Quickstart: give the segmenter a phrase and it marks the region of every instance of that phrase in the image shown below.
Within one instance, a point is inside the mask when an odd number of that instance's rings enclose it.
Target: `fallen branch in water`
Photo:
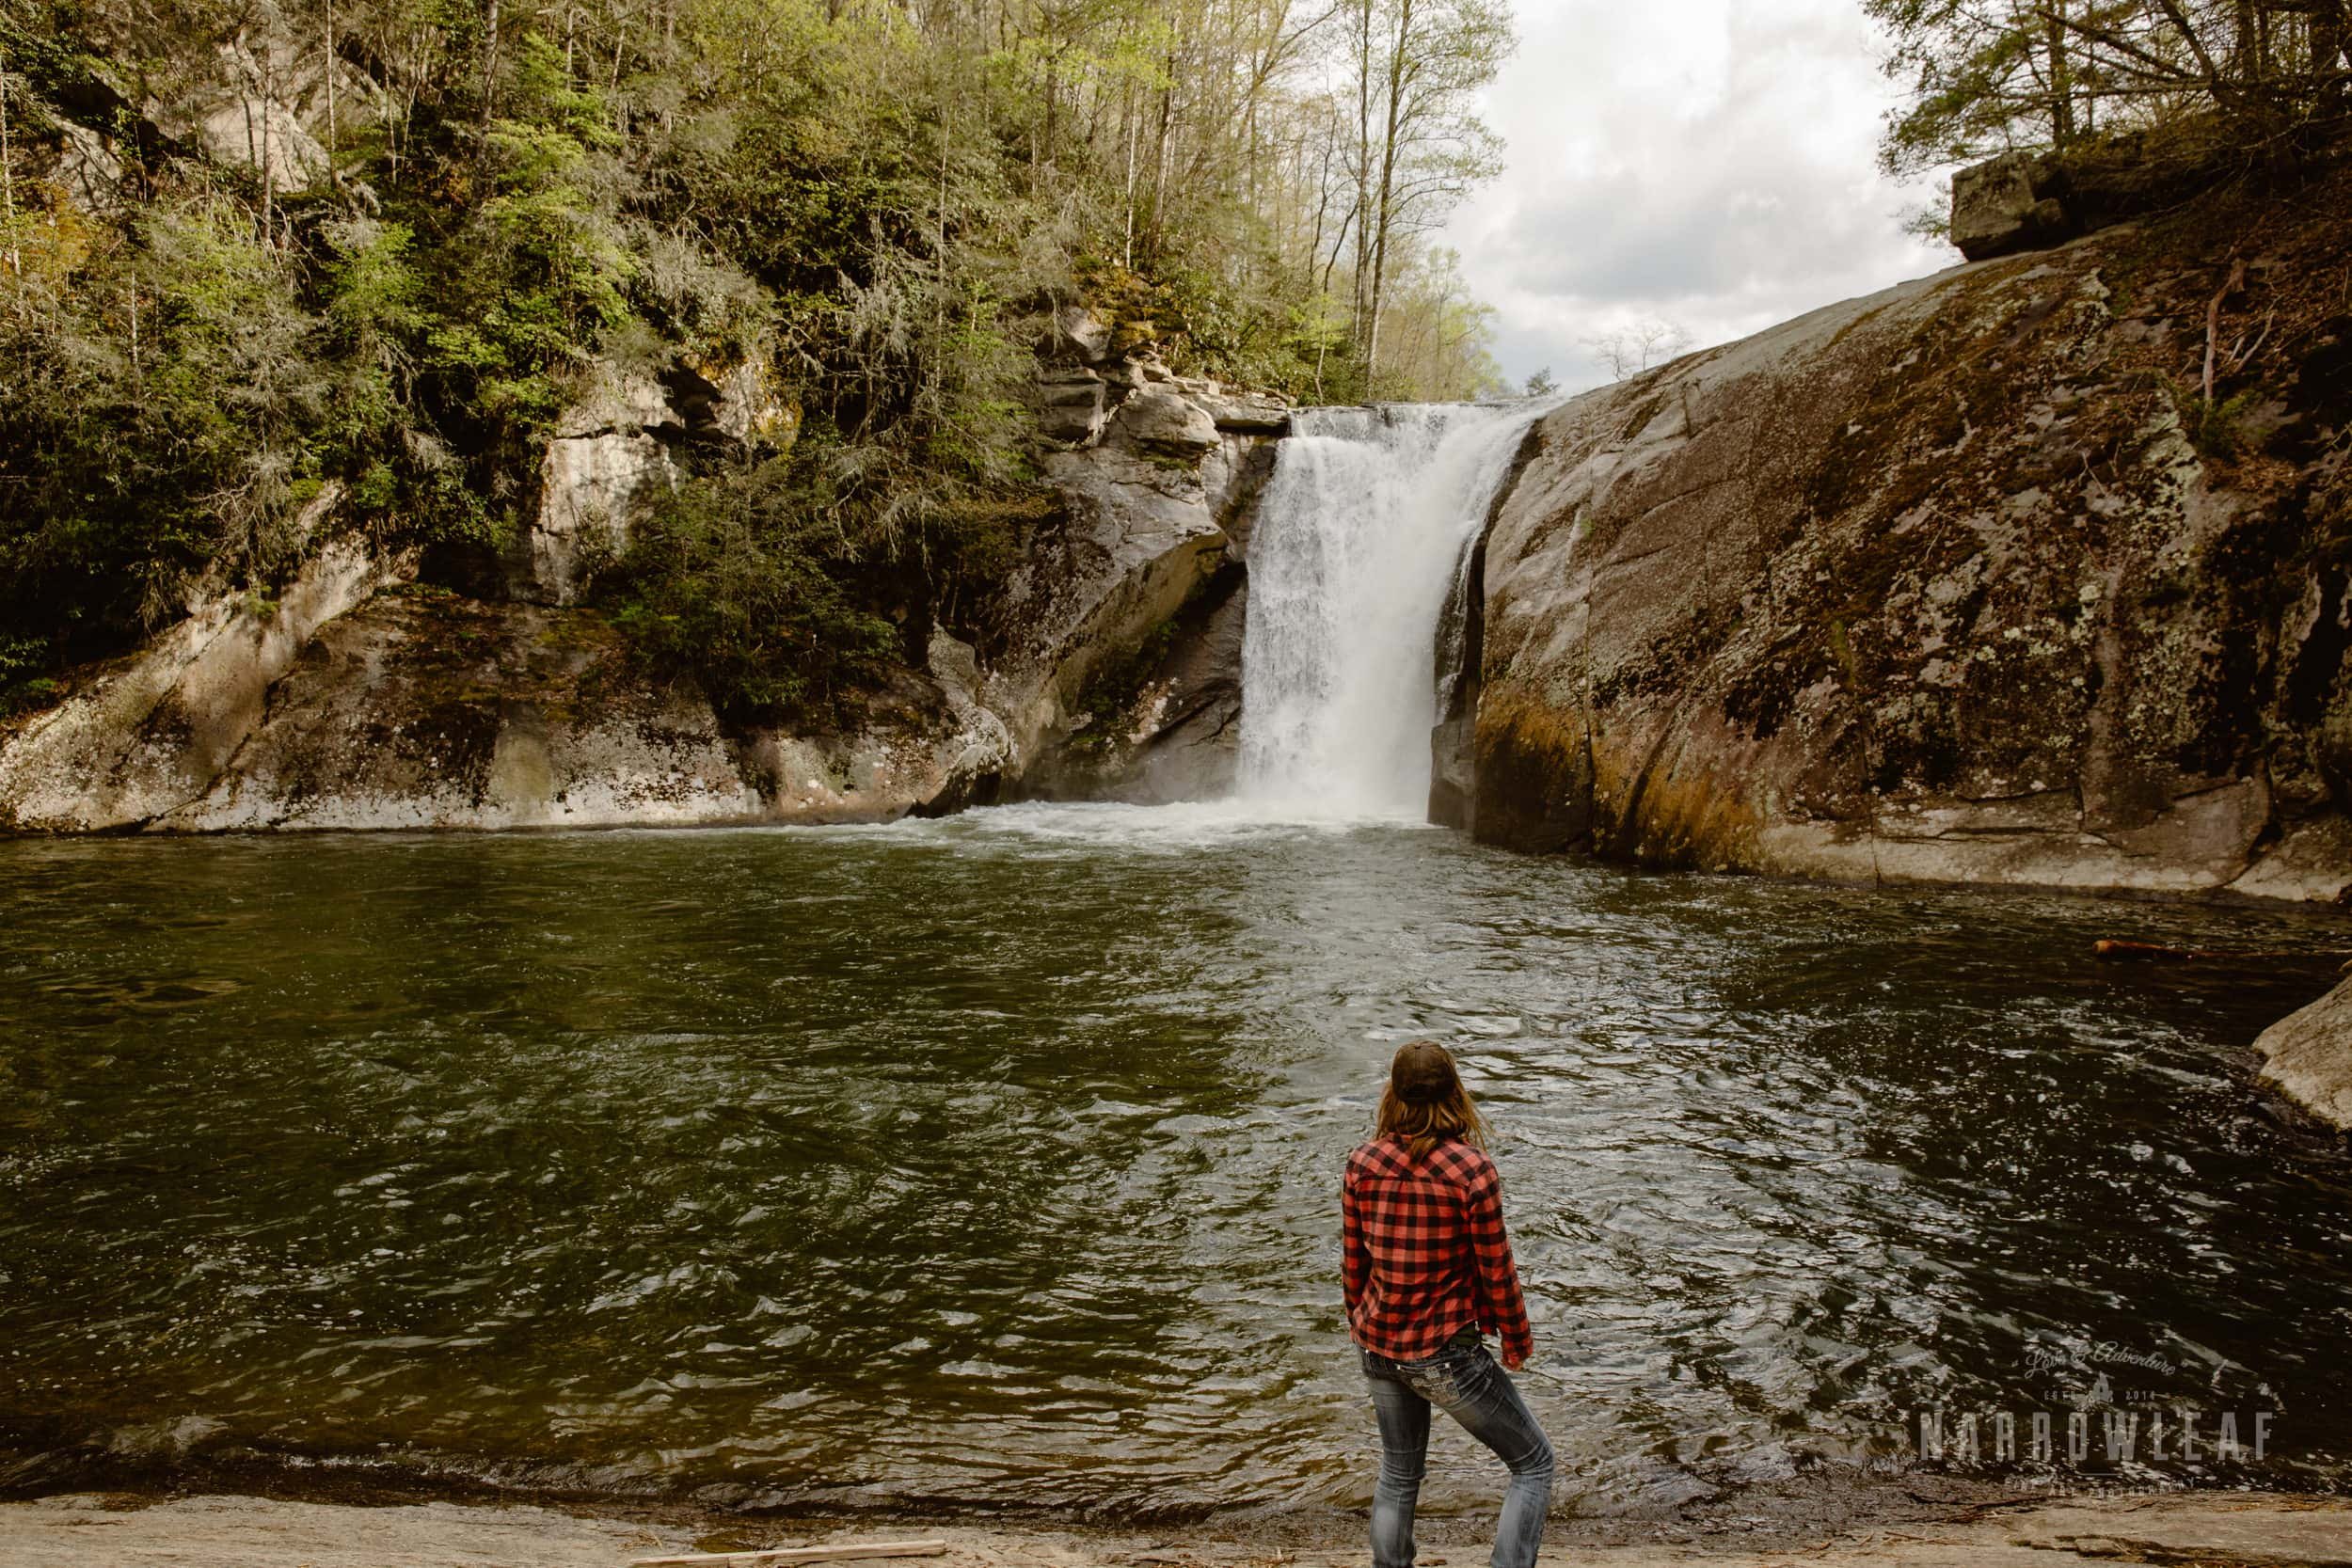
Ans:
[[[945,1541],[929,1540],[784,1547],[729,1553],[695,1554],[632,1559],[631,1568],[671,1568],[675,1565],[706,1564],[778,1564],[877,1558],[944,1556],[947,1549]]]
[[[2095,943],[2095,955],[2102,959],[2128,961],[2273,961],[2352,959],[2352,950],[2256,951],[2219,951],[2190,949],[2122,939],[2099,939]]]

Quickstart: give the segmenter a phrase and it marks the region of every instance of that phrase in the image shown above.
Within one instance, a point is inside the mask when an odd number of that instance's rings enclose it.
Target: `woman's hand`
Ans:
[[[1501,1357],[1501,1364],[1506,1370],[1517,1371],[1525,1366],[1529,1358],[1527,1353],[1505,1350]]]

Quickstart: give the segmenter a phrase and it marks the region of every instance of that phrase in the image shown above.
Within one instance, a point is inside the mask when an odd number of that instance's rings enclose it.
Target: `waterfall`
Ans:
[[[1240,794],[1255,801],[1318,815],[1422,818],[1429,793],[1436,629],[1450,591],[1537,406],[1450,404],[1299,410],[1279,448],[1250,542],[1248,621],[1244,641]]]

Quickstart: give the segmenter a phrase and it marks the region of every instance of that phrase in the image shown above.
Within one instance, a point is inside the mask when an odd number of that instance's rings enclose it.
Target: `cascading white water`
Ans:
[[[1535,406],[1395,405],[1372,408],[1299,410],[1279,448],[1250,543],[1248,605],[1244,648],[1240,795],[1279,810],[1317,816],[1422,817],[1429,787],[1436,630],[1466,546],[1483,523]]]

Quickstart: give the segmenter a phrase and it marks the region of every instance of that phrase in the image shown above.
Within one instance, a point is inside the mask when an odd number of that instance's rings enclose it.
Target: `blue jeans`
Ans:
[[[1411,1568],[1415,1556],[1413,1527],[1416,1504],[1423,1475],[1432,1403],[1440,1408],[1504,1462],[1510,1475],[1491,1557],[1492,1568],[1533,1568],[1539,1546],[1555,1465],[1551,1448],[1508,1375],[1476,1340],[1458,1339],[1431,1357],[1401,1362],[1359,1348],[1379,1427],[1383,1451],[1371,1518],[1373,1568]]]

